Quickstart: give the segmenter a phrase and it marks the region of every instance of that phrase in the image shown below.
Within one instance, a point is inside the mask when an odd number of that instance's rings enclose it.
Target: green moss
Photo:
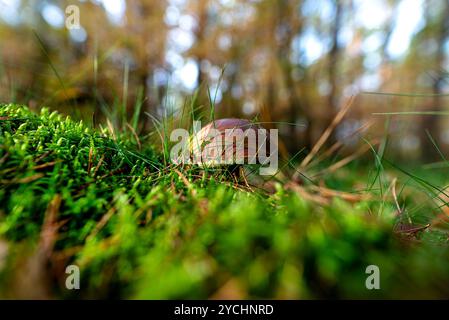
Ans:
[[[22,296],[16,285],[18,277],[29,270],[22,268],[23,260],[32,260],[36,253],[44,252],[45,258],[37,263],[45,264],[47,279],[46,285],[51,297],[64,298],[108,297],[135,298],[206,298],[210,297],[259,298],[288,298],[447,297],[448,288],[439,284],[449,281],[448,254],[447,247],[423,243],[418,246],[411,246],[397,239],[393,232],[392,206],[366,202],[351,204],[338,200],[324,207],[307,202],[298,195],[278,186],[278,191],[272,195],[239,191],[215,176],[194,179],[202,171],[182,170],[190,186],[170,167],[163,166],[163,156],[149,145],[139,151],[132,139],[119,135],[115,140],[105,132],[100,132],[45,109],[36,114],[21,106],[0,105],[0,243],[6,243],[8,254],[0,264],[0,294],[4,297]],[[69,264],[79,265],[81,272],[81,291],[65,290],[65,267]],[[381,272],[381,291],[365,289],[365,268],[371,264],[379,265]],[[383,206],[383,214],[378,218],[367,212],[374,206]]]

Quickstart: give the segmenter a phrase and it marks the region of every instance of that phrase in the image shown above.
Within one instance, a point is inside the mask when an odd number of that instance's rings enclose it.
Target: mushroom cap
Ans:
[[[231,118],[225,118],[212,121],[206,125],[192,137],[191,143],[194,162],[205,165],[216,166],[226,164],[238,164],[249,163],[253,164],[258,163],[258,151],[264,148],[266,149],[269,144],[269,135],[267,132],[264,141],[260,140],[260,129],[264,130],[262,127],[245,119]]]

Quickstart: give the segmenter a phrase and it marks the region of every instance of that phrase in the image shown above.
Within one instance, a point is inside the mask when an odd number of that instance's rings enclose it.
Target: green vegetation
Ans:
[[[243,184],[239,185],[225,174],[200,169],[165,165],[164,154],[155,146],[142,144],[140,149],[135,137],[103,130],[98,131],[43,108],[38,116],[22,106],[0,105],[0,297],[109,298],[436,298],[449,296],[449,254],[445,229],[410,226],[402,220],[421,224],[432,223],[436,212],[433,203],[426,200],[426,193],[436,193],[428,183],[399,171],[411,183],[396,190],[401,205],[400,214],[388,188],[391,185],[381,161],[370,177],[374,177],[361,198],[347,202],[344,196],[330,197],[316,193],[312,197],[307,184],[300,186],[301,192],[281,181],[273,182],[273,192],[250,190]],[[342,169],[336,174],[326,178],[326,184],[335,188],[357,190],[359,170],[355,164],[351,170]],[[81,290],[70,291],[65,288],[65,267],[70,264],[79,265],[81,272]],[[373,264],[379,266],[381,274],[381,290],[366,290],[366,267]],[[318,197],[328,200],[320,204],[313,200]]]

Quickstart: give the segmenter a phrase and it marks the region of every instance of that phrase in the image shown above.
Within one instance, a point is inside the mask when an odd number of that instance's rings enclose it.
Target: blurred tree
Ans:
[[[442,3],[442,9],[435,27],[435,37],[437,45],[437,48],[435,52],[434,64],[433,68],[434,72],[432,87],[433,98],[432,101],[433,111],[437,112],[441,112],[443,109],[441,96],[444,84],[447,80],[447,71],[445,70],[447,54],[445,47],[449,38],[449,1],[445,0]],[[430,137],[424,137],[422,144],[422,149],[427,151],[434,150],[433,152],[424,152],[424,156],[429,160],[442,160],[430,138],[434,139],[438,145],[441,145],[442,128],[440,125],[441,116],[435,115],[429,115],[425,122],[424,131],[429,133]]]
[[[135,0],[107,2],[102,0],[76,2],[81,14],[81,30],[67,30],[63,24],[65,7],[74,1],[20,0],[18,9],[8,8],[10,17],[0,14],[0,97],[3,101],[18,101],[35,106],[45,104],[85,119],[108,117],[119,127],[137,111],[139,128],[145,131],[151,130],[151,119],[143,115],[145,111],[159,118],[169,109],[180,110],[198,86],[202,84],[197,103],[207,107],[209,100],[207,86],[216,104],[216,117],[256,117],[263,122],[275,122],[290,152],[294,153],[302,147],[310,148],[335,115],[342,97],[361,91],[369,91],[435,93],[433,97],[414,99],[406,97],[360,96],[347,119],[338,129],[334,141],[351,133],[375,112],[417,110],[443,110],[446,85],[449,4],[447,0],[430,0],[423,3],[423,9],[415,1],[405,4],[404,0],[257,0]],[[448,148],[441,137],[448,125],[438,116],[424,116],[418,121],[403,121],[395,118],[390,128],[401,137],[393,138],[392,144],[398,146],[398,154],[403,149],[418,154],[420,142],[423,155],[438,155],[426,134],[426,128],[442,149]],[[384,124],[383,118],[373,126],[372,133],[383,134]],[[404,53],[395,53],[390,49],[403,47]],[[414,19],[417,26],[409,26]]]

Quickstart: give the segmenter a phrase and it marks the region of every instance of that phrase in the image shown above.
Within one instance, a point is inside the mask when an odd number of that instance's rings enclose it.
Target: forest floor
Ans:
[[[0,106],[0,298],[131,298],[153,299],[178,298],[267,298],[290,299],[339,298],[447,298],[449,275],[448,220],[445,211],[444,190],[438,186],[449,181],[435,182],[375,157],[375,164],[356,161],[330,174],[318,182],[272,179],[266,188],[252,187],[221,170],[203,169],[192,166],[175,166],[168,163],[166,154],[154,145],[140,142],[133,134],[122,134],[107,129],[97,130],[44,108],[37,114],[24,107],[10,104]],[[66,286],[68,265],[76,265],[80,271],[80,290],[68,290]],[[366,288],[377,284],[372,276],[378,271],[379,289]]]

